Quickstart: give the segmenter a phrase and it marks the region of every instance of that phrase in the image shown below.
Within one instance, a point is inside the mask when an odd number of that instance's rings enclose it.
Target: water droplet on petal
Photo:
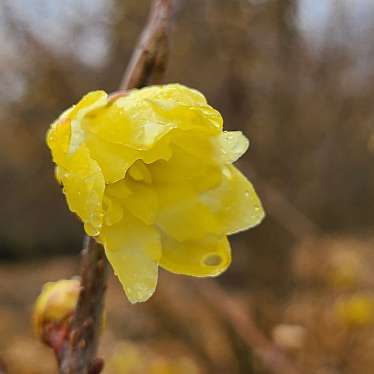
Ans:
[[[208,255],[204,257],[203,261],[204,265],[209,266],[217,266],[221,264],[222,262],[222,258],[220,255],[216,254],[208,254]]]

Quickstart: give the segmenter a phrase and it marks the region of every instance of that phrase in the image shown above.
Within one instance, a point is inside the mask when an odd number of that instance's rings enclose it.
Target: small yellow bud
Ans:
[[[374,299],[369,295],[357,294],[347,299],[341,300],[336,304],[335,309],[336,316],[346,325],[350,327],[357,326],[366,326],[374,321]]]
[[[80,289],[80,283],[79,279],[71,279],[69,280],[59,280],[55,282],[49,282],[44,285],[41,292],[36,301],[34,309],[33,320],[35,330],[38,337],[43,337],[43,328],[52,323],[58,325],[63,324],[72,314],[74,311],[78,300]]]

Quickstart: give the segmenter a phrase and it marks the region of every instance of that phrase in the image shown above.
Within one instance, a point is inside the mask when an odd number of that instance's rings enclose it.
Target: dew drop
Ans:
[[[204,265],[209,266],[217,266],[221,264],[222,262],[222,258],[220,255],[216,254],[208,254],[203,260]]]

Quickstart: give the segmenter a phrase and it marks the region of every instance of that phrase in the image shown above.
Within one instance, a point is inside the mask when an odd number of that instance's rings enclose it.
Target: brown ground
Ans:
[[[224,286],[225,292],[238,301],[245,312],[251,310],[260,326],[288,356],[303,368],[303,373],[321,373],[325,374],[348,373],[370,374],[374,370],[374,359],[370,353],[374,347],[374,296],[370,291],[373,281],[370,271],[374,262],[371,250],[371,242],[351,239],[319,239],[306,242],[296,248],[292,268],[292,278],[298,285],[283,300],[273,293],[269,285],[258,286],[253,290],[242,289],[234,284]],[[157,292],[150,301],[144,304],[132,306],[127,302],[117,281],[111,275],[107,297],[107,324],[101,342],[101,354],[106,360],[105,373],[265,373],[261,362],[254,358],[232,327],[231,322],[222,318],[219,305],[213,305],[196,290],[209,284],[204,280],[195,280],[162,272]],[[0,356],[10,373],[23,374],[55,373],[55,362],[52,352],[41,344],[33,335],[31,323],[32,306],[42,284],[47,281],[71,277],[78,271],[78,258],[56,258],[51,260],[17,264],[1,264],[0,269]]]

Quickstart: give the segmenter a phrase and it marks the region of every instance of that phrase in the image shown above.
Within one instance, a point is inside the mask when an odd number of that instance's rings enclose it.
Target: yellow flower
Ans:
[[[248,139],[239,131],[223,131],[223,121],[220,113],[207,104],[205,97],[200,92],[178,84],[160,85],[131,91],[126,95],[111,100],[103,90],[89,93],[76,105],[65,111],[51,127],[48,133],[47,142],[56,164],[56,177],[63,186],[69,208],[82,219],[87,234],[94,237],[103,244],[108,258],[121,282],[128,297],[131,302],[145,301],[152,295],[157,283],[158,266],[175,273],[197,276],[215,276],[223,272],[231,262],[230,246],[226,236],[256,226],[265,217],[261,204],[251,184],[244,175],[232,165],[248,148]]]
[[[42,291],[36,300],[33,317],[33,320],[36,333],[41,338],[43,334],[43,328],[47,326],[50,323],[55,323],[60,324],[67,320],[67,318],[71,316],[75,309],[78,300],[80,289],[80,283],[79,279],[72,279],[68,280],[59,280],[55,282],[49,282],[44,285]]]

